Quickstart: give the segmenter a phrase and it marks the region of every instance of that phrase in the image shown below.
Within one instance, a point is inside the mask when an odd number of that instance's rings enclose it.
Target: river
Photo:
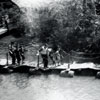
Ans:
[[[73,78],[65,78],[61,77],[58,75],[48,75],[32,76],[34,75],[28,76],[30,75],[26,74],[12,73],[14,74],[4,75],[0,75],[0,100],[100,100],[100,80],[96,79],[93,77],[80,76],[76,76]]]

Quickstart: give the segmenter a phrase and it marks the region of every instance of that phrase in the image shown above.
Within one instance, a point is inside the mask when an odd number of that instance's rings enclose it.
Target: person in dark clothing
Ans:
[[[48,66],[48,56],[43,54],[41,55],[43,60],[44,68],[47,68]]]
[[[54,50],[52,48],[48,48],[49,54],[49,56],[54,66],[56,63],[54,57]]]
[[[15,53],[18,66],[19,65],[20,65],[21,58],[20,55],[19,44],[16,44],[16,48]]]
[[[16,58],[15,55],[15,51],[14,42],[11,42],[9,46],[9,54],[12,59],[12,64],[15,65]]]
[[[25,50],[23,46],[20,46],[19,50],[20,54],[20,57],[23,65],[25,59],[24,52],[25,54]]]
[[[46,44],[42,46],[39,51],[43,60],[44,68],[47,68],[48,66],[48,48]]]

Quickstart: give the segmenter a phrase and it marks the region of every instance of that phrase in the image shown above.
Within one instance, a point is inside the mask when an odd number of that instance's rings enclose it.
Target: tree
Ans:
[[[95,24],[98,19],[99,21],[99,19],[95,14],[95,10],[94,3],[90,0],[90,2],[89,2],[86,0],[71,0],[69,1],[64,1],[56,3],[51,3],[50,5],[39,10],[39,20],[38,25],[39,33],[39,37],[42,42],[46,42],[58,45],[60,45],[62,49],[66,50],[64,51],[78,50],[84,52],[97,52],[95,49],[95,51],[92,49],[90,48],[92,47],[96,49],[100,48],[95,46],[94,45],[94,40],[96,40],[96,38],[100,34],[95,32],[99,30],[100,29],[95,27],[97,26]],[[99,39],[97,40],[100,40],[100,38],[98,37]],[[96,35],[97,33],[98,35]],[[95,43],[97,43],[96,41]],[[99,28],[99,25],[98,26]]]

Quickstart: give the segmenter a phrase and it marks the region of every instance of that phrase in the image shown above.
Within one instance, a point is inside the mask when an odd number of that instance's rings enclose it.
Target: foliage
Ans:
[[[9,31],[10,29],[10,33],[16,36],[20,36],[20,35],[24,34],[25,26],[25,24],[21,17],[22,17],[23,14],[18,6],[11,1],[9,0],[6,2],[0,2],[2,3],[1,6],[2,4],[1,8],[2,8],[0,11],[0,15],[1,17],[0,18],[2,23],[4,20],[4,23],[6,19],[8,26]],[[2,21],[2,17],[4,17],[4,19],[7,14],[8,18],[3,20]]]
[[[84,6],[82,0],[73,0],[69,1],[65,1],[58,3],[53,3],[50,5],[46,7],[40,9],[39,12],[39,24],[38,22],[39,30],[39,37],[42,42],[46,42],[58,45],[62,46],[60,47],[67,51],[74,50],[76,50],[84,52],[97,52],[97,49],[99,52],[99,46],[93,45],[99,41],[100,41],[100,38],[96,39],[99,33],[96,32],[100,29],[100,26],[95,24],[97,20],[98,22],[99,20],[99,19],[95,14],[94,6],[92,2],[87,3],[87,6]]]

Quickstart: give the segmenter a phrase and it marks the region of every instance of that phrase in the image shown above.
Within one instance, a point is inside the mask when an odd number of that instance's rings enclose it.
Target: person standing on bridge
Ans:
[[[55,53],[56,62],[57,66],[60,66],[62,63],[62,58],[63,58],[61,54],[61,49],[58,45],[56,52]]]
[[[44,68],[47,68],[48,66],[48,48],[47,44],[44,44],[39,50],[40,53],[43,60]]]
[[[55,56],[54,58],[55,54],[55,50],[54,52],[53,48],[48,48],[49,54],[49,56],[54,66],[55,65],[56,67],[56,65]]]
[[[21,59],[20,51],[19,46],[19,44],[17,42],[15,52],[17,64],[20,65]]]
[[[19,50],[21,61],[22,65],[24,63],[25,57],[25,50],[23,46],[21,45],[20,44]]]
[[[16,57],[15,53],[15,49],[14,42],[11,42],[8,48],[9,50],[9,54],[12,59],[12,64],[15,65]]]

